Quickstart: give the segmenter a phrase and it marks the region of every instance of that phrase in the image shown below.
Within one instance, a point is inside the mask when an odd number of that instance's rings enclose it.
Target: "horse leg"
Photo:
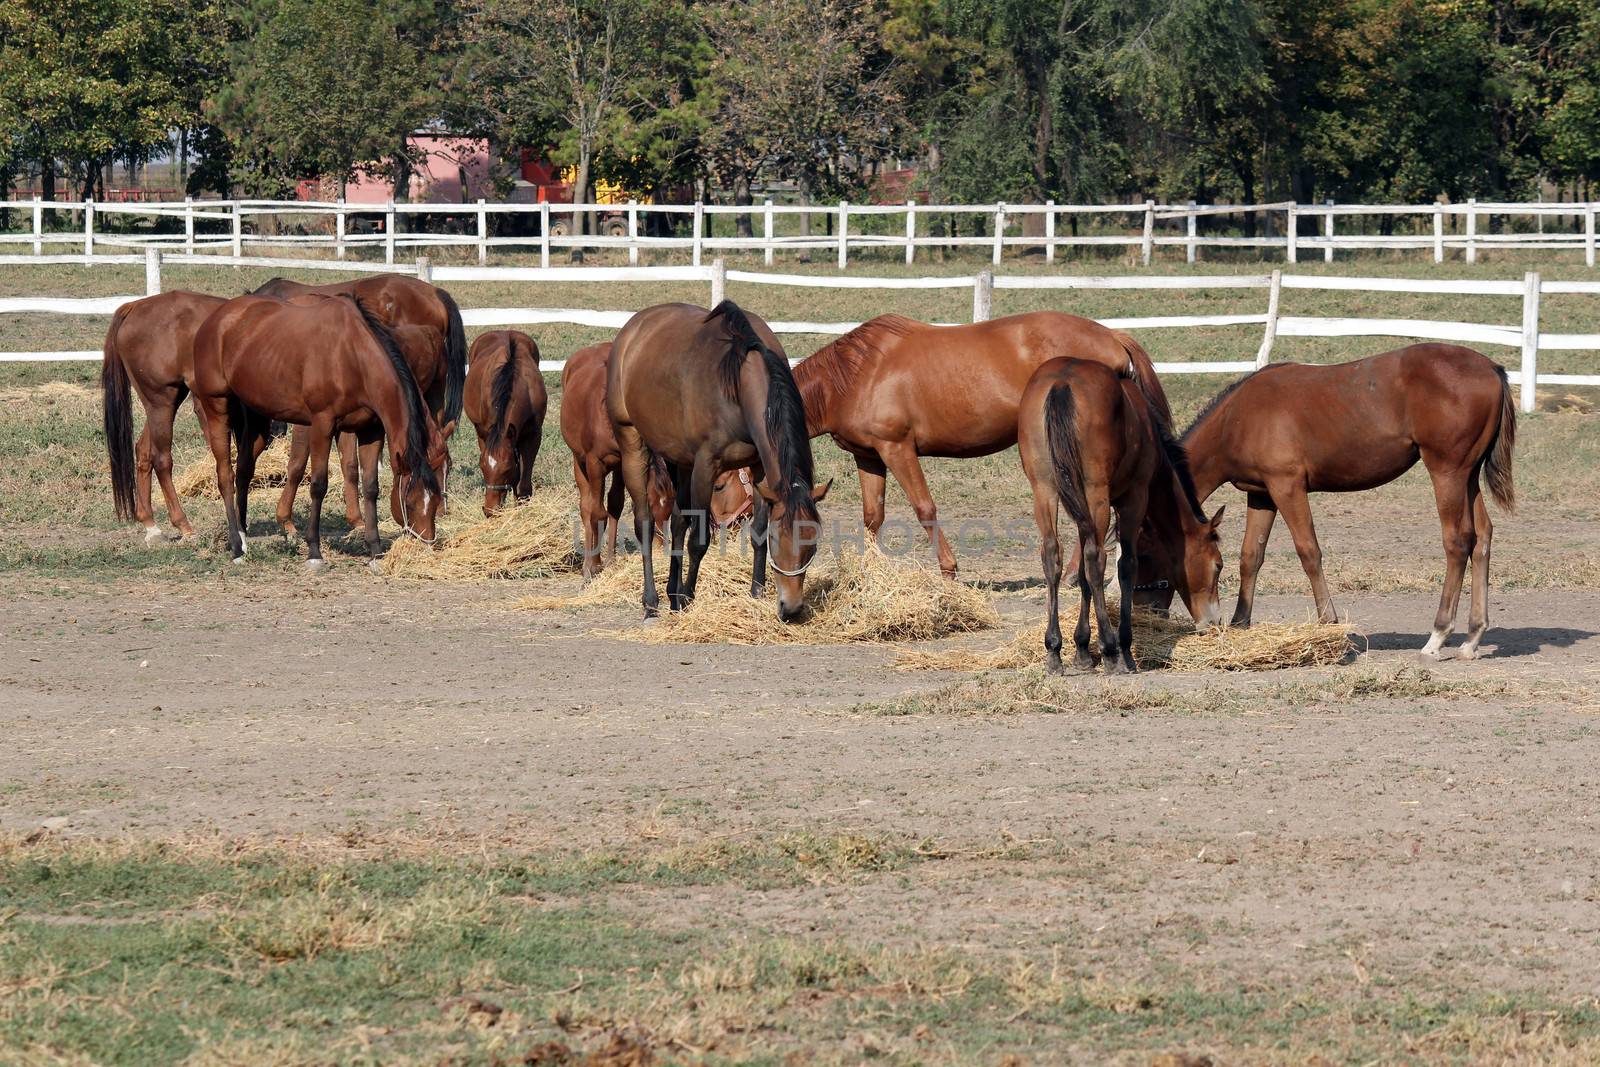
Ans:
[[[758,492],[753,498],[750,525],[750,533],[752,549],[753,569],[751,597],[759,598],[765,595],[768,550],[767,537],[770,514],[770,508],[766,499]],[[759,481],[753,469],[752,480]]]
[[[325,569],[326,565],[322,557],[320,542],[320,522],[324,500],[328,486],[329,462],[333,436],[332,419],[314,421],[309,430],[309,450],[311,466],[310,495],[310,506],[308,514],[307,543],[308,556],[305,567],[314,573]]]
[[[709,457],[703,454],[697,456],[688,478],[688,506],[686,517],[689,527],[689,555],[685,603],[692,601],[695,595],[700,567],[710,543],[710,509],[716,474],[714,466]]]
[[[361,459],[359,453],[359,444],[355,433],[347,431],[337,434],[337,445],[340,457],[340,467],[344,483],[343,490],[347,523],[353,532],[363,521],[360,502]]]
[[[1081,671],[1093,671],[1095,661],[1090,651],[1091,627],[1091,613],[1093,609],[1093,602],[1089,576],[1085,560],[1086,556],[1085,548],[1094,535],[1088,525],[1078,525],[1078,545],[1075,551],[1077,582],[1080,594],[1080,603],[1074,633],[1075,653],[1073,661],[1074,668]]]
[[[885,517],[886,471],[883,461],[877,456],[858,456],[855,459],[860,482],[863,512],[863,524],[869,539],[875,543]]]
[[[1095,614],[1095,623],[1098,628],[1102,665],[1107,674],[1121,673],[1124,669],[1119,657],[1118,633],[1111,625],[1105,593],[1106,554],[1104,544],[1110,521],[1110,508],[1108,500],[1102,498],[1090,500],[1089,528],[1082,540],[1083,572],[1088,584]]]
[[[669,610],[680,611],[688,605],[683,578],[684,546],[687,533],[690,481],[690,475],[675,464],[669,465],[675,492],[675,502],[672,516],[667,590]]]
[[[371,441],[359,441],[358,446],[358,456],[360,467],[360,479],[362,522],[364,537],[369,555],[369,567],[378,571],[378,560],[381,555],[381,541],[378,528],[377,503],[379,492],[379,463],[383,442],[382,434],[376,434]]]
[[[621,454],[621,474],[633,507],[635,532],[641,550],[643,573],[642,604],[646,618],[656,617],[659,601],[653,577],[653,520],[649,502],[650,454],[634,426],[615,426]]]
[[[278,499],[275,516],[286,537],[293,538],[298,532],[293,520],[292,509],[300,485],[304,477],[309,454],[310,442],[309,428],[296,424],[292,429],[284,483]]]
[[[1487,599],[1490,556],[1493,528],[1485,501],[1475,477],[1468,485],[1472,501],[1472,510],[1475,540],[1472,556],[1472,595],[1468,636],[1459,653],[1462,659],[1476,659],[1479,645],[1489,624]]]
[[[1138,668],[1132,654],[1133,633],[1132,618],[1133,595],[1137,580],[1137,534],[1144,521],[1145,500],[1141,500],[1120,510],[1118,517],[1118,534],[1120,550],[1117,558],[1116,571],[1119,585],[1120,609],[1118,636],[1121,670],[1133,674]]]
[[[244,423],[244,434],[239,443],[235,481],[236,509],[242,538],[248,535],[248,497],[258,456],[265,450],[270,423],[246,412]]]
[[[1058,674],[1064,672],[1060,655],[1062,640],[1059,617],[1059,589],[1062,573],[1061,548],[1057,518],[1058,500],[1054,489],[1046,482],[1036,482],[1034,486],[1034,516],[1040,537],[1040,553],[1043,572],[1047,588],[1046,630],[1044,638],[1047,672]]]
[[[226,397],[209,399],[206,415],[202,420],[202,427],[215,462],[219,497],[223,503],[228,529],[228,547],[233,562],[241,562],[247,553],[247,545],[236,508],[235,487],[235,474],[232,459],[231,437]]]
[[[599,470],[599,479],[594,478],[591,469],[600,465],[592,463],[585,463],[574,456],[573,465],[573,477],[579,492],[580,520],[582,535],[582,573],[586,582],[599,573],[602,568],[599,545],[601,524],[605,521],[606,512],[601,499],[601,487],[605,474],[603,468]],[[621,479],[619,474],[612,482],[620,516]],[[611,529],[612,544],[614,549],[615,523]]]
[[[1323,623],[1337,623],[1337,614],[1329,592],[1322,567],[1322,554],[1315,532],[1307,494],[1302,484],[1281,484],[1269,486],[1270,494],[1288,526],[1303,568],[1310,581],[1319,619]]]
[[[1239,594],[1231,626],[1247,628],[1250,624],[1259,570],[1262,565],[1269,536],[1278,512],[1269,493],[1248,493],[1248,511],[1241,552]]]
[[[941,570],[948,577],[954,578],[957,571],[955,556],[937,521],[936,508],[914,449],[910,444],[898,442],[878,450],[888,469],[892,472],[906,494],[918,519],[936,550]]]
[[[541,441],[539,435],[529,430],[518,443],[520,472],[515,493],[517,500],[525,500],[531,497],[533,489],[533,474],[534,466]]]
[[[1446,572],[1439,606],[1430,638],[1420,652],[1423,657],[1436,658],[1453,631],[1467,564],[1475,549],[1475,537],[1471,504],[1468,499],[1467,480],[1462,471],[1436,470],[1429,468],[1433,481],[1446,559]]]

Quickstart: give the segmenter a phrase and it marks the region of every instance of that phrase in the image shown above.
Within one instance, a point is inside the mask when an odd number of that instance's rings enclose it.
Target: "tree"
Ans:
[[[14,157],[39,159],[49,197],[58,159],[86,198],[92,194],[105,166],[116,158],[138,163],[166,145],[170,129],[191,120],[199,93],[216,72],[215,43],[221,39],[222,7],[211,0],[0,0],[0,117],[11,132],[9,153]]]
[[[435,116],[440,96],[417,42],[405,39],[396,18],[410,8],[375,0],[252,0],[238,9],[236,33],[228,48],[230,78],[206,103],[206,116],[229,138],[233,179],[252,192],[283,195],[297,178],[327,175],[343,186],[360,168],[399,177],[407,173],[405,135]],[[395,191],[401,199],[407,191],[402,183]]]

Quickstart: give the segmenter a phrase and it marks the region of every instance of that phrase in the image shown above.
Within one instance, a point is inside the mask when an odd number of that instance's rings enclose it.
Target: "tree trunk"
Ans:
[[[1240,179],[1244,195],[1244,199],[1247,204],[1252,204],[1256,202],[1254,168],[1248,165],[1242,165],[1235,170]],[[1244,235],[1248,238],[1254,238],[1257,233],[1257,213],[1253,211],[1243,213],[1243,220]]]
[[[735,205],[748,206],[753,204],[749,171],[741,170],[734,176],[733,187],[733,197]],[[742,213],[736,216],[737,236],[748,239],[753,237],[753,227],[752,216],[748,213]]]
[[[412,169],[409,153],[408,136],[402,134],[399,150],[396,155],[393,170],[393,199],[398,203],[410,202],[410,184]]]
[[[802,206],[809,208],[811,201],[810,185],[809,178],[802,174],[799,183],[800,198]],[[803,211],[800,216],[801,230],[803,239],[811,236],[811,216],[809,211]],[[799,262],[806,263],[811,262],[811,255],[809,247],[803,246],[798,257]]]
[[[41,199],[47,202],[54,201],[56,197],[56,182],[55,163],[53,158],[47,156],[41,163]],[[55,221],[55,213],[51,210],[44,210],[42,220],[42,225],[51,226]]]
[[[189,132],[186,126],[180,126],[178,133],[178,147],[177,172],[179,190],[187,196],[188,190],[189,162],[188,158],[189,154],[188,147]]]
[[[580,147],[579,164],[572,193],[574,205],[588,202],[592,151],[591,145],[585,144]],[[586,232],[585,223],[590,220],[587,214],[574,209],[572,213],[572,236],[575,238]],[[574,246],[572,250],[571,261],[575,263],[582,263],[584,259],[582,247]]]

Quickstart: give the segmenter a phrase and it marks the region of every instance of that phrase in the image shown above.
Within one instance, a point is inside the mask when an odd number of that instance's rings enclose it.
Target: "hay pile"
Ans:
[[[930,567],[886,556],[871,546],[863,554],[832,557],[829,571],[821,561],[806,582],[807,617],[797,624],[780,622],[772,599],[755,600],[747,595],[748,563],[743,570],[744,586],[733,595],[711,595],[703,583],[695,602],[684,612],[665,615],[652,627],[609,632],[604,635],[647,644],[700,643],[759,645],[919,641],[994,628],[1000,621],[987,592],[947,579]]]
[[[538,490],[526,501],[505,509],[494,516],[453,530],[442,523],[437,547],[407,536],[396,538],[383,559],[383,572],[390,577],[467,581],[545,577],[578,569],[578,556],[574,550],[573,501],[566,490]]]
[[[1134,613],[1134,659],[1141,669],[1165,668],[1183,671],[1263,671],[1299,667],[1332,665],[1341,662],[1354,649],[1353,631],[1345,625],[1313,623],[1257,623],[1246,629],[1226,629],[1197,634],[1188,621],[1138,611]],[[891,665],[898,670],[978,671],[996,669],[1017,669],[1043,663],[1043,623],[1018,632],[1008,644],[990,649],[906,650]],[[1063,656],[1070,660],[1076,613],[1062,612]],[[1116,605],[1109,605],[1115,618]]]
[[[276,437],[258,459],[251,483],[252,489],[279,488],[286,482],[289,445],[289,434]],[[216,466],[210,453],[188,465],[175,477],[175,488],[181,497],[217,499]],[[330,491],[337,490],[343,485],[342,473],[336,460],[330,463],[329,474]]]

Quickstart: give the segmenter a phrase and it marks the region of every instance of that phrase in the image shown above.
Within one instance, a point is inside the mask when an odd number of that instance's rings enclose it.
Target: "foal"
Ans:
[[[1149,542],[1160,573],[1181,594],[1198,628],[1213,626],[1219,615],[1216,586],[1222,567],[1218,527],[1223,511],[1205,519],[1190,483],[1183,447],[1176,443],[1135,382],[1098,363],[1055,358],[1041,365],[1029,380],[1020,402],[1018,432],[1022,462],[1034,495],[1034,515],[1041,538],[1041,558],[1048,587],[1046,646],[1048,670],[1061,672],[1058,595],[1063,563],[1057,523],[1057,505],[1064,505],[1078,529],[1080,544],[1078,582],[1082,597],[1075,637],[1074,667],[1091,669],[1089,612],[1092,598],[1105,670],[1110,674],[1137,670],[1131,653],[1135,539],[1147,516],[1150,520]],[[1120,623],[1115,631],[1110,625],[1105,597],[1105,541],[1113,508],[1116,512],[1122,551],[1117,567],[1120,590]]]
[[[539,367],[539,350],[533,339],[521,331],[505,330],[481,334],[471,346],[464,401],[466,413],[476,428],[480,454],[480,468],[485,484],[484,514],[487,518],[499,511],[508,493],[523,501],[532,494],[533,468],[541,442],[548,395]]]

